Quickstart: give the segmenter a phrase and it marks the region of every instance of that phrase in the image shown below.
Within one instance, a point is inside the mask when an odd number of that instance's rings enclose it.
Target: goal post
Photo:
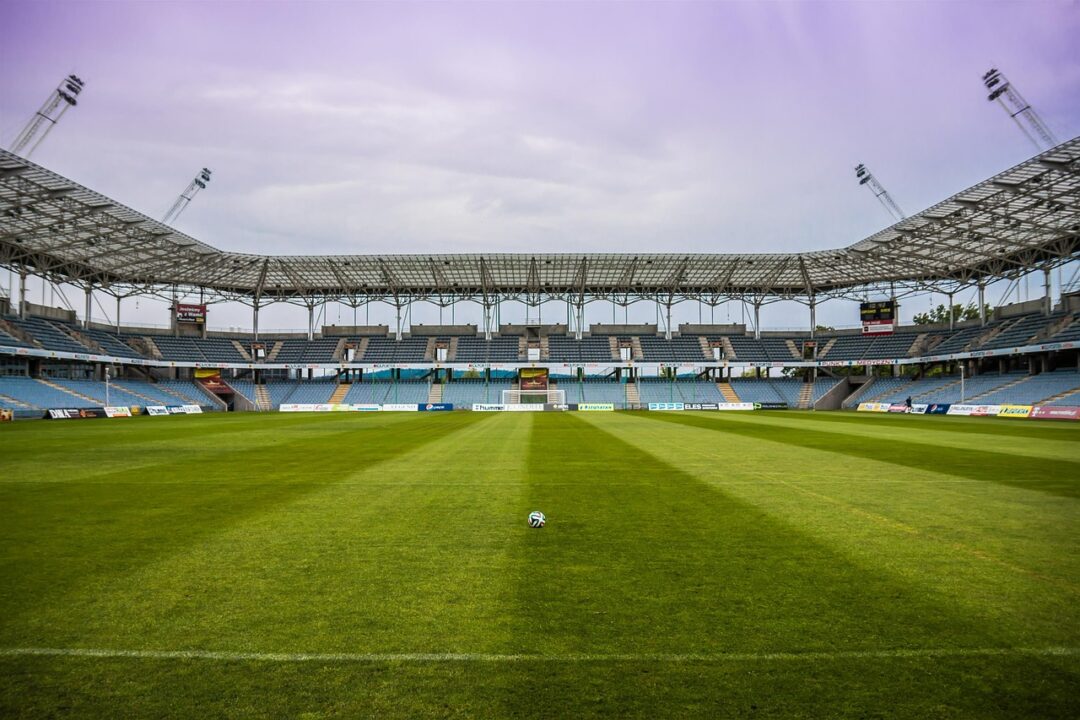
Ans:
[[[558,389],[532,390],[509,389],[502,391],[502,404],[566,404],[565,395],[565,390]]]

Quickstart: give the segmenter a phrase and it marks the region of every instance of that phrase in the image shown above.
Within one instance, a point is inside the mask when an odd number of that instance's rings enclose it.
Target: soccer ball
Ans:
[[[546,522],[546,517],[541,511],[534,511],[529,514],[528,519],[529,526],[533,528],[543,528]]]

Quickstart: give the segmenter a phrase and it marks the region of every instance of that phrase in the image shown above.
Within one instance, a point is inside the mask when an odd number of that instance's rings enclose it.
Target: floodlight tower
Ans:
[[[983,75],[984,85],[989,92],[987,100],[992,102],[996,100],[1015,122],[1028,139],[1041,151],[1057,146],[1057,141],[1048,126],[999,70],[993,68]]]
[[[883,187],[866,167],[865,165],[860,163],[855,168],[857,178],[860,185],[866,185],[885,208],[897,221],[903,220],[906,216],[898,205],[891,197]]]
[[[77,97],[83,88],[84,82],[73,73],[62,81],[16,138],[11,147],[11,151],[28,159],[68,109],[77,104]]]
[[[205,189],[210,180],[211,170],[203,168],[195,177],[184,191],[183,191],[163,218],[162,222],[167,224],[176,220],[182,212],[200,190]]]

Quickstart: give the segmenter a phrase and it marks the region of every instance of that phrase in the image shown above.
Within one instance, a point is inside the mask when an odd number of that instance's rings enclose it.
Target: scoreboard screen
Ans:
[[[896,301],[887,301],[865,302],[860,304],[860,316],[863,334],[889,334],[893,332],[896,320]]]
[[[176,306],[176,321],[180,323],[205,324],[206,318],[207,308],[205,304],[184,304],[178,303]]]

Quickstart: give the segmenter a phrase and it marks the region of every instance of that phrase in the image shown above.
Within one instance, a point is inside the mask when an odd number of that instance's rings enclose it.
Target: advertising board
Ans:
[[[650,402],[648,405],[648,410],[653,411],[681,411],[685,409],[684,403],[678,402]]]
[[[613,403],[578,403],[576,406],[576,410],[581,411],[614,411],[615,407]]]
[[[130,407],[122,406],[108,406],[103,408],[104,411],[107,417],[111,418],[118,417],[132,417],[132,413]]]
[[[1000,405],[1001,409],[997,416],[1007,418],[1026,418],[1031,415],[1033,408],[1031,405]]]
[[[146,414],[152,416],[165,416],[169,415],[168,409],[164,406],[155,405],[145,406]]]
[[[1080,420],[1080,407],[1068,406],[1038,406],[1033,408],[1029,417],[1039,419],[1076,420]]]
[[[451,411],[455,408],[452,403],[427,403],[419,405],[418,409],[421,411]]]
[[[107,417],[104,408],[52,408],[47,410],[47,419],[90,419],[103,418]]]

